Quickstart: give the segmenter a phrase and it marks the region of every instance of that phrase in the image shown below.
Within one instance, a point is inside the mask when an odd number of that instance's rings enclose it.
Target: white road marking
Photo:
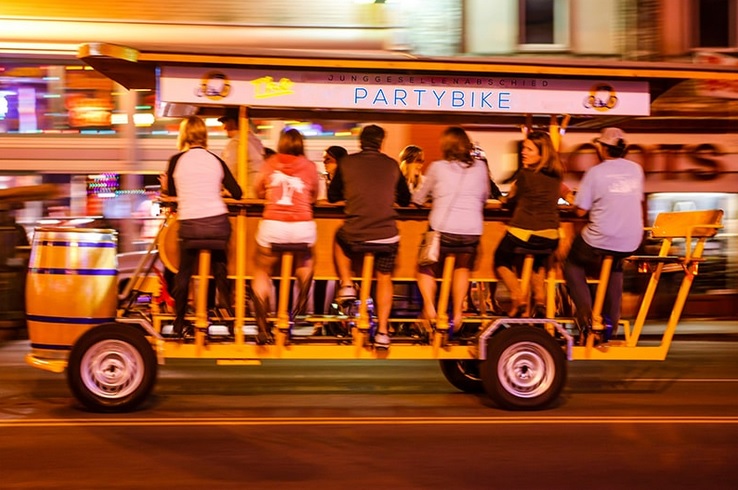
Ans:
[[[264,417],[188,418],[121,418],[99,419],[90,418],[61,420],[55,419],[9,419],[0,421],[0,427],[47,427],[108,427],[137,426],[141,427],[154,426],[279,426],[374,425],[515,425],[535,424],[555,425],[578,424],[678,424],[682,425],[703,424],[738,424],[738,416],[620,416],[604,416],[534,417],[355,417]]]

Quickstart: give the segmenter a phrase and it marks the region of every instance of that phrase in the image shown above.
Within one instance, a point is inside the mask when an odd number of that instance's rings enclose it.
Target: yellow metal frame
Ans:
[[[481,347],[473,342],[463,345],[448,341],[448,318],[446,314],[454,261],[453,255],[445,260],[441,282],[438,321],[431,341],[424,345],[393,344],[389,351],[377,351],[369,345],[368,336],[370,321],[367,304],[372,274],[373,255],[366,256],[362,273],[361,304],[358,320],[349,344],[329,344],[291,343],[285,326],[288,321],[285,291],[289,281],[284,280],[277,318],[276,344],[263,346],[246,341],[243,331],[246,318],[245,304],[248,261],[247,243],[251,238],[247,232],[248,204],[231,202],[235,212],[235,233],[232,241],[235,245],[235,299],[234,337],[232,341],[210,342],[204,332],[208,324],[206,301],[209,256],[202,255],[199,268],[199,290],[195,302],[196,335],[192,343],[165,339],[160,335],[162,324],[173,316],[151,308],[152,342],[161,361],[168,358],[201,358],[233,363],[254,362],[265,359],[477,359]],[[251,56],[141,52],[131,48],[95,43],[81,46],[78,57],[115,79],[122,71],[131,70],[129,81],[140,75],[147,84],[156,67],[164,64],[202,66],[254,66],[305,69],[391,70],[405,72],[486,74],[601,77],[673,80],[693,79],[736,80],[738,75],[733,71],[695,65],[639,64],[598,65],[591,62],[470,59],[412,59],[392,57],[370,60],[322,57]],[[704,242],[720,228],[722,211],[662,213],[651,230],[652,236],[663,240],[659,255],[639,259],[652,266],[651,277],[633,328],[626,324],[626,341],[573,347],[570,358],[577,360],[617,360],[622,359],[661,360],[665,358],[704,249]],[[638,346],[639,339],[665,263],[679,263],[685,274],[671,316],[658,346]],[[238,154],[237,181],[245,189],[249,184],[245,170],[248,153],[248,108],[240,107],[240,144]],[[604,267],[595,298],[595,319],[600,318],[609,267]],[[67,361],[38,359],[30,355],[26,361],[37,367],[57,372]],[[564,115],[560,125],[557,116],[551,116],[550,126],[552,138],[557,146],[570,117]],[[552,317],[554,310],[554,289],[558,281],[552,271],[547,280],[547,314]],[[675,239],[683,239],[687,245],[683,257],[667,256]],[[411,249],[415,244],[410,236],[403,236],[403,245]],[[482,317],[483,329],[493,319]],[[555,328],[547,328],[553,335]]]
[[[704,243],[721,228],[722,210],[660,213],[650,231],[653,238],[663,240],[658,255],[632,257],[634,261],[651,266],[651,277],[633,327],[628,321],[624,321],[625,340],[596,345],[574,346],[571,350],[571,360],[664,360],[667,354],[680,316],[704,249]],[[244,322],[243,313],[236,312],[236,335],[233,341],[208,343],[204,335],[196,335],[193,344],[170,340],[162,341],[162,358],[197,358],[226,360],[230,362],[268,359],[478,359],[480,347],[474,343],[463,345],[448,341],[448,316],[442,314],[448,306],[454,261],[452,254],[445,259],[438,303],[439,317],[430,342],[421,345],[396,344],[387,351],[375,351],[368,342],[370,320],[366,305],[373,276],[373,254],[366,254],[362,270],[360,293],[361,306],[358,319],[349,344],[311,343],[307,341],[291,343],[288,333],[288,301],[292,264],[285,252],[281,272],[280,299],[276,317],[271,318],[275,326],[275,344],[262,346],[245,341],[242,329]],[[659,345],[638,345],[646,318],[654,297],[665,263],[679,264],[685,274],[671,314]],[[611,262],[611,258],[604,263],[598,282],[593,311],[595,318],[600,318]],[[207,290],[208,272],[204,261],[200,263],[199,291]],[[685,254],[680,256],[667,255],[676,239],[685,242]],[[162,323],[172,319],[171,315],[153,313],[154,330],[161,331]],[[559,281],[551,274],[547,280],[549,289],[547,309],[554,308],[551,291]],[[206,325],[201,317],[204,306],[196,305],[196,325]],[[205,301],[205,294],[198,292],[196,302]],[[493,318],[489,317],[483,324],[491,323]],[[237,299],[236,304],[244,302],[242,297]],[[571,321],[554,319],[561,323]],[[555,329],[547,329],[553,334]]]
[[[705,242],[709,238],[713,237],[722,226],[723,210],[708,210],[703,211],[671,212],[661,213],[657,216],[653,227],[649,228],[652,238],[662,240],[659,253],[653,256],[635,256],[630,259],[639,264],[639,269],[648,268],[651,273],[645,294],[632,329],[627,324],[625,330],[625,341],[610,342],[596,347],[589,343],[585,346],[578,346],[573,348],[572,358],[576,360],[665,360],[695,276],[698,272],[698,265],[702,258]],[[639,346],[638,343],[662,273],[665,265],[670,263],[680,265],[684,275],[669,318],[658,346]],[[598,285],[596,297],[604,299],[606,284],[609,268],[604,268]],[[675,240],[684,240],[685,252],[683,256],[668,255]],[[592,314],[601,320],[602,301],[596,301]]]

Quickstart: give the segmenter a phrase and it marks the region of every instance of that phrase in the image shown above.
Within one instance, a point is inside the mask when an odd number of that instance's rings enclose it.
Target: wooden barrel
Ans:
[[[117,231],[108,229],[39,228],[35,232],[30,256],[26,287],[26,315],[32,352],[36,357],[52,359],[65,359],[76,341],[84,332],[96,325],[113,321],[116,315],[117,299]]]

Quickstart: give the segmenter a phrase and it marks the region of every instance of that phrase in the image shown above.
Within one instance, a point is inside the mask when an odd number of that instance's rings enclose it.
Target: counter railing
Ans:
[[[228,267],[229,277],[234,280],[235,314],[233,320],[235,343],[244,343],[243,325],[252,318],[246,312],[247,281],[251,279],[254,266],[255,238],[257,227],[263,211],[263,202],[259,200],[227,201],[231,215],[232,234],[228,250]],[[417,256],[423,233],[427,229],[429,208],[409,207],[405,208],[397,207],[397,224],[401,238],[393,276],[394,283],[416,282]],[[315,206],[314,211],[318,238],[314,248],[314,281],[332,281],[338,279],[333,260],[333,248],[335,232],[344,222],[343,204],[320,203]],[[496,247],[506,232],[505,226],[512,213],[498,201],[488,201],[484,213],[484,228],[478,253],[476,265],[471,273],[471,282],[484,286],[497,281],[493,267],[493,258]],[[173,271],[177,270],[179,258],[176,214],[172,210],[158,239],[159,253],[163,263]],[[561,206],[560,245],[554,255],[559,258],[566,255],[577,229],[584,223],[583,219],[576,216],[571,206]],[[547,277],[547,315],[553,319],[556,312],[556,288],[563,280],[559,260],[554,258],[551,272]],[[479,324],[494,318],[484,307],[484,298],[480,298],[479,314],[464,317],[464,322]],[[311,316],[309,320],[316,323],[330,322],[336,316],[323,313]],[[361,260],[353,263],[355,281],[360,282],[362,265]],[[391,322],[413,322],[417,319],[392,318]],[[279,277],[280,263],[274,268],[275,280]],[[167,316],[162,314],[161,319],[167,321]],[[278,314],[269,319],[276,321]],[[439,270],[438,281],[442,280]]]

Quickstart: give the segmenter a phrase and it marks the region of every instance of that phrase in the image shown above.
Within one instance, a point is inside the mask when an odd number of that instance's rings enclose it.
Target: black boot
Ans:
[[[266,302],[254,295],[252,299],[253,301],[255,312],[255,317],[258,329],[256,340],[258,345],[264,345],[273,343],[273,338],[270,327],[267,320],[267,315]]]
[[[191,323],[183,319],[176,318],[172,325],[172,331],[171,336],[177,338],[182,338],[193,335],[193,328]]]
[[[591,327],[591,320],[587,318],[581,318],[577,317],[575,320],[575,323],[579,331],[579,345],[583,346],[586,345],[586,341],[588,336],[592,334]]]
[[[303,283],[298,282],[299,290],[299,294],[297,300],[291,314],[292,322],[296,321],[296,317],[305,315],[307,310],[307,306],[312,278],[310,278]]]

